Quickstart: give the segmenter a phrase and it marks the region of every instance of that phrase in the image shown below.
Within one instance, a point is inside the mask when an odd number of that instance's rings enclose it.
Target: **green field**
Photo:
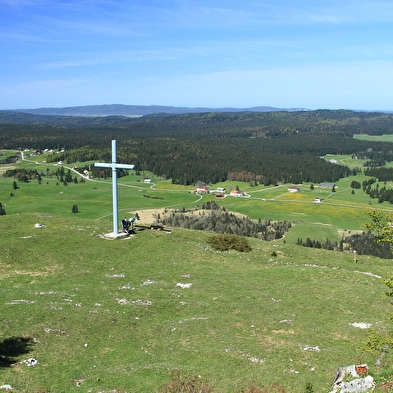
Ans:
[[[379,354],[369,354],[360,349],[368,335],[368,330],[356,327],[356,323],[370,324],[377,329],[383,325],[389,305],[381,296],[386,289],[379,278],[391,275],[391,261],[360,255],[356,264],[352,254],[295,246],[296,238],[304,237],[339,239],[343,232],[363,230],[362,224],[368,220],[363,208],[369,205],[391,210],[390,205],[379,205],[360,190],[351,195],[350,178],[336,182],[336,193],[307,184],[299,185],[300,193],[288,193],[288,184],[276,187],[250,186],[245,183],[228,182],[214,186],[239,187],[249,198],[227,197],[217,202],[229,210],[245,214],[254,219],[288,220],[294,224],[284,239],[270,243],[251,238],[252,252],[218,252],[211,249],[206,241],[210,233],[173,228],[171,233],[146,230],[122,240],[107,240],[102,235],[112,230],[111,180],[89,180],[84,183],[62,185],[57,178],[44,176],[42,182],[18,183],[19,189],[12,189],[13,179],[0,178],[0,201],[5,207],[7,215],[0,217],[2,232],[2,249],[0,253],[1,339],[28,338],[28,347],[7,355],[15,363],[12,367],[0,366],[0,384],[10,384],[15,392],[43,393],[96,392],[161,392],[176,371],[187,379],[196,378],[214,388],[214,392],[245,392],[253,386],[273,391],[273,385],[282,387],[286,392],[303,393],[309,383],[316,392],[329,392],[337,367],[344,365],[367,363],[378,382],[391,373],[391,354],[385,357],[383,370],[373,366]],[[193,187],[179,187],[153,177],[154,185],[141,183],[139,175],[132,174],[119,179],[119,217],[150,209],[192,208],[214,198],[210,195],[202,197],[191,193]],[[48,164],[22,161],[16,165],[46,169]],[[34,357],[39,363],[29,368],[21,361]],[[78,204],[79,214],[71,213],[72,204]],[[314,203],[316,195],[324,198],[323,203]],[[192,284],[185,289],[176,284]]]
[[[393,134],[376,135],[360,134],[354,134],[353,136],[355,139],[367,141],[390,142],[393,142]]]
[[[239,188],[250,196],[250,198],[225,197],[217,202],[231,211],[242,213],[253,219],[265,218],[290,221],[296,224],[293,230],[294,238],[308,236],[318,224],[333,226],[338,229],[337,236],[344,230],[362,230],[361,224],[365,221],[364,208],[369,205],[385,209],[393,209],[390,204],[379,205],[376,199],[371,199],[361,190],[355,190],[353,195],[350,186],[352,179],[361,182],[367,177],[359,175],[342,179],[336,183],[336,192],[315,186],[314,190],[310,190],[311,183],[299,185],[300,193],[288,193],[288,183],[275,187],[251,186],[247,183],[229,181],[212,187]],[[19,189],[12,190],[13,178],[0,178],[0,202],[5,205],[7,214],[27,212],[39,212],[64,215],[71,215],[72,204],[77,204],[80,212],[77,217],[95,220],[112,220],[111,179],[102,180],[92,179],[80,184],[69,183],[66,187],[54,177],[44,176],[41,185],[36,181],[25,183],[18,183]],[[143,184],[140,177],[130,172],[129,176],[122,177],[118,182],[119,214],[128,215],[143,209],[178,208],[192,208],[214,198],[213,195],[198,196],[190,192],[195,188],[173,185],[170,180],[160,180],[153,177],[154,184]],[[40,157],[40,161],[20,161],[17,166],[32,168],[44,171],[57,169],[58,165],[44,163],[44,157]],[[347,165],[351,158],[347,156],[334,157]],[[323,203],[318,204],[313,201],[317,197],[324,198]],[[359,166],[359,161],[353,160]],[[0,171],[5,170],[0,165]]]

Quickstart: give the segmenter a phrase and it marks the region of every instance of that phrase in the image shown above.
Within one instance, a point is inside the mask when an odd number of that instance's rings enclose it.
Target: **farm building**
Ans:
[[[234,189],[230,191],[230,195],[232,196],[239,197],[247,197],[247,195],[243,192],[239,191],[235,189]]]
[[[198,186],[195,191],[196,193],[200,193],[205,194],[210,192],[210,189],[206,186]]]

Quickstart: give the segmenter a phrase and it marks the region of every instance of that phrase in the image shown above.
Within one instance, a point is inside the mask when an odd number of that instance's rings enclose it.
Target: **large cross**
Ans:
[[[116,140],[112,140],[112,163],[95,163],[94,165],[95,167],[112,168],[112,188],[113,210],[113,232],[116,236],[118,233],[118,206],[117,183],[117,169],[134,169],[136,165],[124,164],[117,164],[116,153]]]

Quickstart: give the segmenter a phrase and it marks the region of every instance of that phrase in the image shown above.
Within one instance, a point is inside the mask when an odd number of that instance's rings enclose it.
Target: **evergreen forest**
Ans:
[[[99,161],[111,161],[111,139],[117,139],[117,162],[135,164],[138,171],[149,171],[162,178],[171,179],[174,184],[190,185],[198,182],[215,183],[229,179],[271,185],[280,183],[325,182],[334,182],[344,177],[361,172],[362,168],[353,169],[332,163],[323,157],[327,154],[351,154],[355,157],[368,160],[367,171],[374,169],[373,163],[385,163],[393,160],[393,150],[390,143],[357,140],[353,138],[354,134],[380,135],[393,133],[393,114],[358,112],[343,110],[318,110],[316,111],[280,112],[197,113],[176,115],[157,114],[134,118],[119,116],[92,117],[50,116],[28,114],[9,111],[0,111],[0,149],[17,149],[32,148],[39,152],[45,149],[52,149],[58,152],[47,158],[47,162],[61,162],[67,163]],[[102,176],[110,176],[110,170]]]

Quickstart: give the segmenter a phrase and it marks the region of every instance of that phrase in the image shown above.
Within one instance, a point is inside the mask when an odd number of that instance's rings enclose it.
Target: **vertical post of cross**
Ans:
[[[95,167],[112,168],[112,192],[113,214],[113,234],[116,235],[118,234],[118,203],[117,180],[117,169],[134,169],[136,165],[124,164],[117,164],[116,149],[116,140],[112,140],[112,163],[95,163],[94,165]]]

